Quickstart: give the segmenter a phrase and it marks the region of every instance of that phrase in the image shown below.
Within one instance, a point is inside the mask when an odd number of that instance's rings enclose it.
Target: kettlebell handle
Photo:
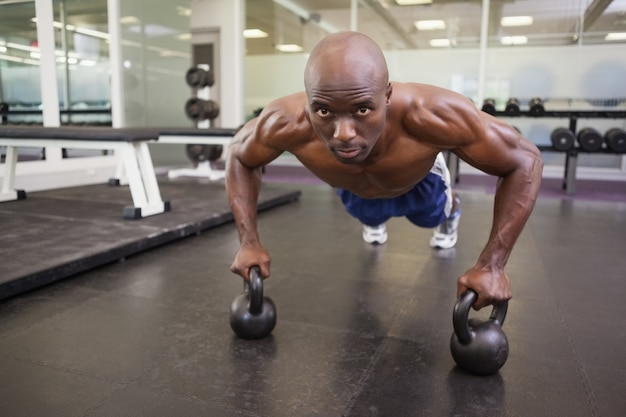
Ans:
[[[478,296],[476,292],[470,289],[468,289],[462,294],[454,305],[453,314],[453,323],[454,331],[462,345],[470,343],[473,337],[469,327],[469,313]],[[501,327],[505,320],[508,307],[508,300],[503,303],[494,305],[489,318]]]
[[[261,276],[260,268],[257,266],[250,267],[249,278],[249,283],[244,280],[244,290],[248,295],[249,299],[248,310],[251,315],[258,315],[262,313],[263,309],[263,280]]]

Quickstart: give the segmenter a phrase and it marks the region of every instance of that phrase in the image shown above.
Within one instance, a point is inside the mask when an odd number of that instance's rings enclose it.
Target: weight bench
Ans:
[[[165,129],[158,129],[159,135],[158,143],[165,143],[203,145],[220,145],[227,147],[238,129],[226,128],[169,128]],[[226,172],[219,170],[214,170],[210,165],[210,161],[201,161],[196,168],[190,169],[177,169],[168,171],[168,177],[173,178],[181,176],[189,176],[205,178],[212,180],[224,179]]]
[[[159,135],[158,130],[147,128],[72,127],[13,126],[0,127],[0,146],[6,146],[5,172],[0,193],[0,202],[18,200],[26,197],[24,190],[15,190],[14,185],[17,160],[17,147],[40,147],[57,146],[63,148],[101,150],[114,150],[122,163],[126,174],[134,206],[124,208],[123,215],[125,219],[136,219],[170,211],[170,204],[162,200],[147,142],[158,140]]]

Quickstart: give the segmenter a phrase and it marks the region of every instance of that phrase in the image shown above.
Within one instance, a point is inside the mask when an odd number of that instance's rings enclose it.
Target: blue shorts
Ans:
[[[339,189],[338,193],[348,213],[367,226],[377,226],[385,222],[392,217],[405,217],[415,225],[426,228],[436,227],[449,217],[452,203],[451,193],[449,183],[449,174],[444,162],[441,167],[442,158],[438,158],[436,165],[430,173],[411,190],[404,194],[393,198],[368,199],[359,197],[347,190]],[[441,172],[442,168],[446,172]]]

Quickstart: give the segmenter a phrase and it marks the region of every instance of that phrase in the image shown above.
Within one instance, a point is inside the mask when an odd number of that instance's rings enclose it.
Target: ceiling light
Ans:
[[[450,40],[446,38],[442,38],[440,39],[433,39],[429,41],[430,46],[435,47],[449,47],[451,44]]]
[[[421,20],[414,23],[415,27],[419,30],[434,30],[445,29],[446,25],[444,21],[442,20]]]
[[[276,44],[276,49],[281,52],[299,52],[303,51],[303,47],[299,45],[295,44],[278,44],[277,46]]]
[[[19,44],[11,42],[7,42],[5,46],[14,49],[16,49],[28,52],[37,52],[38,48],[36,47]]]
[[[147,24],[142,26],[138,25],[130,26],[127,28],[128,32],[135,33],[140,33],[150,38],[164,36],[176,35],[177,33],[174,29],[169,27],[156,24]],[[81,33],[81,28],[77,28],[76,32]]]
[[[509,27],[514,26],[528,26],[533,24],[533,16],[510,16],[501,18],[501,26]]]
[[[604,39],[607,41],[626,40],[626,32],[614,32],[612,33],[608,33],[605,37]]]
[[[245,29],[243,33],[245,38],[264,38],[268,37],[268,33],[262,30],[258,29],[254,28],[256,29]]]
[[[22,58],[20,58],[8,55],[0,54],[0,59],[10,61],[22,63],[23,63],[26,61]],[[37,65],[39,64],[37,61]]]
[[[501,44],[506,45],[522,45],[527,43],[528,39],[526,36],[505,36],[501,38]]]
[[[191,16],[191,9],[180,6],[176,6],[177,14],[181,16]]]
[[[433,0],[396,0],[397,4],[402,6],[407,5],[418,5],[431,4]]]
[[[140,21],[137,17],[133,16],[125,16],[120,18],[120,23],[123,24],[136,24],[140,23]]]

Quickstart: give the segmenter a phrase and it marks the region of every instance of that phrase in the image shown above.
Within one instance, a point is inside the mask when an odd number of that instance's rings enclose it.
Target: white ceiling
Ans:
[[[583,34],[582,41],[586,43],[605,42],[604,37],[608,32],[626,32],[626,0],[490,0],[489,33],[490,44],[499,45],[501,37],[521,35],[528,37],[528,45],[565,44],[577,41],[577,35]],[[429,40],[437,38],[449,38],[455,47],[475,47],[479,45],[482,9],[482,0],[465,1],[445,0],[434,0],[431,5],[400,6],[393,0],[358,0],[358,30],[372,36],[384,49],[430,48]],[[270,33],[267,39],[248,40],[248,53],[275,53],[275,44],[283,42],[301,43],[307,49],[326,33],[328,26],[341,30],[351,29],[351,0],[247,0],[247,26],[260,28]],[[503,28],[500,24],[500,17],[526,15],[534,17],[532,26]],[[440,19],[446,21],[447,29],[431,31],[418,31],[414,25],[415,20]],[[285,9],[285,3],[292,9],[304,11],[301,15],[310,14],[311,19],[301,19]]]
[[[528,36],[528,45],[547,45],[572,44],[580,34],[582,43],[594,43],[605,42],[604,37],[608,32],[626,32],[626,0],[490,0],[489,41],[491,45],[499,45],[502,36],[521,35]],[[357,29],[371,36],[385,49],[430,48],[429,40],[439,38],[446,38],[452,40],[452,47],[479,47],[482,0],[459,1],[453,0],[433,0],[433,4],[418,6],[399,6],[392,0],[358,0],[358,16]],[[269,34],[268,38],[247,40],[247,54],[268,54],[277,53],[275,46],[279,43],[296,43],[302,45],[306,51],[331,30],[346,30],[351,28],[351,0],[246,0],[247,27],[264,29]],[[32,1],[16,0],[0,0],[0,39],[11,37],[35,39],[35,25],[31,22],[34,8]],[[77,25],[84,24],[107,31],[106,0],[64,0],[64,5],[67,15],[67,23]],[[531,26],[506,28],[500,27],[500,17],[515,15],[531,15],[535,20]],[[414,25],[415,20],[440,19],[446,21],[447,29],[432,31],[418,31]],[[190,0],[180,0],[180,8],[190,8]],[[165,26],[171,14],[161,18]],[[597,16],[589,12],[593,10],[600,10]],[[290,11],[296,8],[299,12],[299,16]],[[152,11],[156,13],[161,10],[156,6]],[[151,0],[157,6],[160,0]],[[585,13],[588,18],[583,24]],[[168,0],[169,5],[176,0]]]

